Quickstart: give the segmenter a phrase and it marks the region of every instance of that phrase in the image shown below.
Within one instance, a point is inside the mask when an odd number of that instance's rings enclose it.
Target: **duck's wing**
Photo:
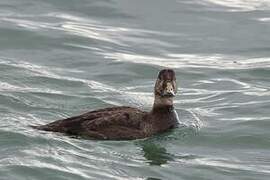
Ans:
[[[120,140],[127,139],[136,139],[144,137],[144,133],[145,133],[142,129],[142,124],[144,120],[146,113],[147,112],[140,111],[136,109],[129,109],[129,111],[120,111],[116,113],[103,117],[98,118],[90,121],[87,121],[83,122],[81,126],[82,130],[82,134],[81,135],[90,137],[98,139],[112,139],[117,140],[122,139]]]
[[[76,116],[65,119],[55,121],[51,123],[45,125],[37,126],[31,126],[33,127],[40,130],[50,131],[66,133],[71,134],[78,134],[83,130],[82,128],[84,123],[88,123],[92,121],[98,122],[103,120],[104,122],[104,118],[108,118],[117,114],[125,112],[129,112],[136,111],[141,112],[141,111],[135,108],[123,106],[119,106],[121,107],[114,107],[101,109],[88,112],[81,115]]]

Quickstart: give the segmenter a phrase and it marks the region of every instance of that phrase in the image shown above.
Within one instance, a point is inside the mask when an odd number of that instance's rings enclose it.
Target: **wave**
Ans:
[[[99,21],[93,19],[76,16],[69,14],[61,13],[51,13],[39,15],[37,16],[39,17],[38,21],[34,19],[37,15],[28,15],[14,14],[4,15],[0,16],[0,21],[7,22],[26,29],[32,31],[43,32],[48,30],[55,31],[61,31],[69,34],[100,41],[117,45],[121,47],[129,47],[130,42],[134,42],[141,41],[141,43],[144,43],[145,37],[158,36],[171,36],[176,34],[165,32],[161,32],[141,29],[135,28],[129,28],[104,24]],[[174,47],[174,45],[164,42],[158,40],[153,38],[148,38],[148,44],[156,43],[163,46]],[[54,18],[51,23],[48,18]],[[43,22],[42,19],[48,20]]]
[[[142,105],[150,106],[153,100],[152,93],[136,92],[132,91],[133,87],[128,87],[120,88],[109,85],[99,82],[95,80],[91,80],[62,75],[57,74],[57,72],[77,72],[81,73],[82,71],[66,69],[62,68],[49,67],[38,65],[31,63],[23,61],[3,60],[4,59],[0,60],[0,64],[6,65],[10,67],[14,67],[27,70],[33,77],[38,78],[44,77],[45,78],[50,78],[51,80],[64,81],[68,81],[74,83],[81,83],[86,87],[90,88],[89,93],[92,92],[97,93],[95,97],[107,103],[117,105],[121,105],[121,103],[114,100],[110,100],[109,97],[113,94],[116,99],[121,99],[125,101],[130,104],[134,103],[139,106],[144,106]],[[48,93],[62,95],[73,95],[78,97],[83,96],[74,92],[70,92],[67,90],[60,90],[48,88],[37,88],[29,87],[25,85],[20,86],[5,82],[0,81],[0,91],[19,92],[44,93]],[[107,97],[104,93],[108,94]]]
[[[230,8],[230,11],[247,11],[264,10],[269,10],[270,8],[270,4],[269,0],[204,0],[204,2],[213,4],[218,5],[224,7]]]
[[[153,56],[136,54],[124,53],[116,52],[118,53],[101,53],[105,58],[112,59],[118,61],[130,62],[135,63],[154,65],[165,67],[177,68],[181,69],[182,68],[202,68],[225,69],[247,69],[266,68],[270,67],[270,60],[268,57],[262,58],[249,58],[238,56],[231,56],[220,54],[210,54],[206,55],[202,54],[168,54],[163,57],[157,57]]]

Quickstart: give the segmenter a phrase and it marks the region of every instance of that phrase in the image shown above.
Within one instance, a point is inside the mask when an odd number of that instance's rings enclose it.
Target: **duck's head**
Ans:
[[[155,104],[164,105],[172,105],[173,103],[173,97],[176,95],[177,91],[176,79],[175,72],[171,69],[164,69],[159,72],[155,85]]]

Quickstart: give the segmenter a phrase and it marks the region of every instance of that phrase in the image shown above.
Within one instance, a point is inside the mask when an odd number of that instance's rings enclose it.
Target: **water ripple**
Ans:
[[[261,10],[265,10],[270,8],[270,4],[269,0],[203,0],[206,2],[221,6],[230,8],[231,11],[250,11]]]
[[[192,54],[169,54],[164,57],[158,57],[146,55],[132,54],[116,52],[116,53],[100,53],[104,55],[105,59],[106,58],[112,59],[118,61],[125,61],[135,63],[147,64],[156,65],[164,67],[179,68],[203,68],[226,69],[248,69],[265,68],[270,67],[270,61],[268,57],[264,58],[259,58],[247,59],[244,57],[238,57],[219,54],[213,54],[209,55],[199,54],[198,55]]]

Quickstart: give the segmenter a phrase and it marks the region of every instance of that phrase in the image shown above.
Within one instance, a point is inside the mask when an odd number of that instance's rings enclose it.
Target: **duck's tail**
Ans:
[[[47,127],[49,126],[43,125],[30,125],[28,126],[34,129],[48,131],[52,131]]]

